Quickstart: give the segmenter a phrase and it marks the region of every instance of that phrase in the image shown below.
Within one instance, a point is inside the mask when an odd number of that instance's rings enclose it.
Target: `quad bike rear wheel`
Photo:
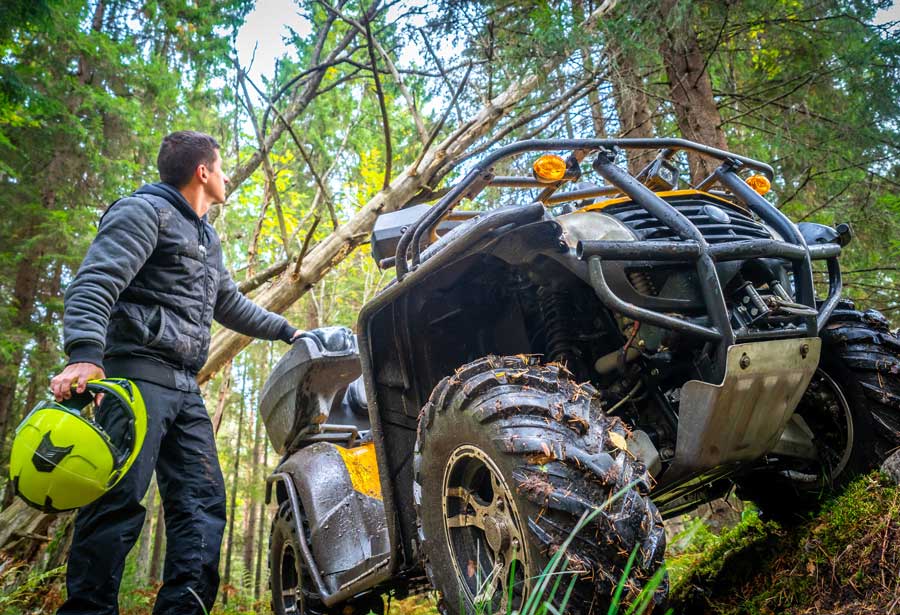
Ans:
[[[604,612],[632,551],[638,551],[628,586],[633,597],[662,564],[666,538],[660,515],[648,496],[650,482],[644,467],[622,448],[630,435],[622,421],[603,415],[598,393],[588,385],[577,385],[563,368],[540,365],[531,357],[488,357],[466,365],[437,385],[420,416],[414,464],[415,470],[414,497],[419,523],[418,540],[430,581],[442,594],[441,608],[444,613],[507,612],[521,611],[545,566],[587,512],[602,508],[578,533],[563,555],[567,570],[578,578],[565,613]],[[654,606],[664,601],[668,585],[665,577],[652,597]],[[569,581],[566,576],[555,598],[557,608]]]
[[[371,612],[380,615],[384,613],[384,605],[381,596],[377,594],[369,594],[346,603],[333,607],[326,607],[312,588],[311,582],[304,568],[299,542],[292,512],[289,500],[281,503],[272,524],[269,548],[269,560],[271,605],[274,615],[365,615]]]
[[[900,445],[900,339],[890,331],[889,323],[881,313],[873,310],[862,312],[855,310],[852,302],[845,300],[840,303],[822,332],[823,346],[820,365],[796,411],[812,432],[819,455],[818,463],[750,475],[739,483],[739,495],[758,504],[764,514],[777,520],[789,521],[801,518],[802,514],[815,508],[834,488],[843,486],[854,477],[872,470]]]

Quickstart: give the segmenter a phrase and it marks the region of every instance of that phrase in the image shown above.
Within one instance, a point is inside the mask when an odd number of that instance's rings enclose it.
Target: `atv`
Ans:
[[[417,205],[378,217],[371,240],[372,255],[397,277],[360,311],[356,332],[336,326],[304,333],[274,368],[261,397],[260,408],[271,443],[284,458],[268,480],[266,499],[276,507],[268,552],[274,613],[383,613],[382,597],[435,587],[443,613],[522,613],[529,600],[548,600],[571,613],[605,613],[621,579],[631,599],[646,585],[654,608],[664,604],[668,580],[661,574],[666,542],[663,520],[736,489],[768,515],[784,517],[815,505],[824,492],[875,466],[900,440],[900,342],[879,313],[858,311],[843,298],[839,256],[852,235],[848,225],[794,224],[764,197],[774,172],[766,163],[680,139],[527,140],[497,150],[473,166],[434,206]],[[719,165],[705,180],[688,188],[680,178],[679,165],[688,154],[703,156]],[[621,151],[656,150],[655,160],[634,175],[615,162]],[[553,593],[540,575],[554,555],[572,580]],[[454,210],[465,199],[473,201],[469,211]]]

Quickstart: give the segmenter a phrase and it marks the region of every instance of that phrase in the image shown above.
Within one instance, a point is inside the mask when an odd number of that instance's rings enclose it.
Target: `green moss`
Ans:
[[[677,611],[697,615],[749,615],[796,614],[811,612],[885,612],[894,598],[891,588],[900,574],[900,554],[895,546],[900,540],[900,487],[887,483],[878,473],[857,479],[841,494],[826,503],[818,514],[803,525],[787,530],[772,522],[764,523],[755,515],[747,515],[740,524],[718,537],[711,538],[700,531],[696,546],[691,544],[680,554],[670,559],[670,570],[674,570],[671,597]]]

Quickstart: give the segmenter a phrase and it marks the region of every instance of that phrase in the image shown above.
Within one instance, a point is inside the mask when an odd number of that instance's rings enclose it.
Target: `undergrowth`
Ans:
[[[689,523],[685,530],[671,541],[668,557],[668,568],[672,589],[670,596],[674,614],[688,615],[900,615],[900,487],[886,481],[879,473],[859,478],[841,494],[826,504],[818,515],[789,531],[772,522],[764,522],[753,508],[744,512],[740,524],[715,536],[699,519]],[[8,563],[0,576],[0,613],[14,615],[52,613],[62,600],[62,567],[38,575]],[[256,601],[251,592],[239,587],[229,587],[229,605],[222,605],[221,596],[213,612],[225,615],[270,615],[267,595]],[[127,569],[120,597],[122,615],[150,615],[156,588],[130,583]],[[390,600],[389,615],[436,615],[436,602],[432,594],[421,594],[402,601]],[[541,609],[537,600],[531,611],[553,614],[550,609]],[[543,584],[545,591],[553,588],[550,584]]]
[[[893,615],[900,612],[900,489],[876,473],[858,479],[841,494],[824,505],[820,513],[801,526],[788,531],[773,523],[764,523],[757,517],[751,517],[716,539],[702,539],[699,550],[671,560],[670,569],[676,571],[671,600],[676,612],[694,615],[814,615],[854,614]]]

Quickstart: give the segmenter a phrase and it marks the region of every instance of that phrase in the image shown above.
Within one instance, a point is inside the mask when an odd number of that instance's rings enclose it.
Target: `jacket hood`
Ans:
[[[150,194],[165,199],[189,219],[196,221],[200,219],[181,193],[173,186],[167,183],[159,182],[145,185],[135,191],[134,195],[145,194]]]

